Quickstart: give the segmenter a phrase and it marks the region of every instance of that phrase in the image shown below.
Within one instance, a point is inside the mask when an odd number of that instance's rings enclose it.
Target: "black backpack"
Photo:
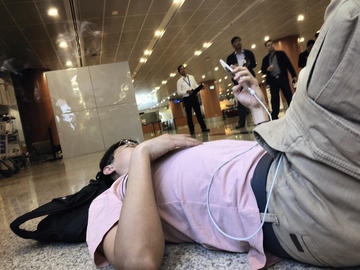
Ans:
[[[66,242],[73,243],[86,241],[86,233],[89,207],[92,201],[99,195],[110,187],[113,181],[108,179],[105,180],[97,177],[97,180],[90,180],[90,183],[75,194],[64,197],[55,198],[50,202],[43,205],[34,210],[23,215],[15,219],[10,225],[11,230],[20,237],[27,239],[33,239],[42,242]],[[28,231],[20,228],[20,225],[27,221],[42,216],[47,216],[39,222],[35,231]]]

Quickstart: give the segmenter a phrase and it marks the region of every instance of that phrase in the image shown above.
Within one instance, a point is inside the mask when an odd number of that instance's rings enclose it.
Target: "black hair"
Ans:
[[[274,41],[271,39],[267,40],[264,44],[266,48],[267,44],[267,43],[272,42]]]
[[[239,39],[241,42],[241,38],[238,36],[236,36],[231,39],[231,43],[232,45],[235,41],[235,40]]]
[[[183,68],[183,65],[179,65],[177,68],[177,69],[180,74],[180,70],[182,66]]]
[[[111,184],[114,180],[111,175],[106,175],[103,173],[103,169],[108,165],[109,165],[113,162],[114,158],[114,153],[117,148],[129,142],[136,144],[138,144],[138,142],[134,140],[128,139],[124,139],[115,143],[108,148],[101,159],[99,165],[100,171],[97,173],[96,178],[97,180],[102,179],[107,183]]]
[[[319,36],[319,32],[315,33],[314,37],[317,38]]]
[[[311,40],[313,39],[309,40],[308,39],[307,46],[307,47],[314,44],[315,42],[315,40]]]

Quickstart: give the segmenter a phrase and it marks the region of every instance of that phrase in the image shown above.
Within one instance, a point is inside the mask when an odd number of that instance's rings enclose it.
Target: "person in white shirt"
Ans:
[[[199,102],[197,97],[197,93],[199,90],[199,86],[195,80],[194,76],[187,74],[184,65],[178,66],[178,71],[181,77],[177,82],[177,95],[183,98],[183,103],[185,108],[189,130],[191,135],[194,135],[194,126],[192,118],[192,109],[194,109],[197,119],[200,125],[203,133],[211,131],[207,128],[202,116]]]

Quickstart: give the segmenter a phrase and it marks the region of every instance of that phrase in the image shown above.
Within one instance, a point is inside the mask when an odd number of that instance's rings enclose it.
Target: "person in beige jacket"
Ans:
[[[273,158],[267,177],[266,191],[268,192],[281,155],[283,156],[268,211],[273,217],[272,228],[281,246],[289,256],[299,261],[321,266],[343,267],[360,265],[360,94],[360,0],[333,0],[327,8],[325,15],[325,20],[318,37],[308,58],[307,65],[299,74],[298,87],[291,105],[283,118],[278,120],[259,125],[254,131],[257,140]]]

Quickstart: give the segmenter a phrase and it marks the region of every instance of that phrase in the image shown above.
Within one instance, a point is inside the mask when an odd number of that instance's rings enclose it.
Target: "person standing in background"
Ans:
[[[197,119],[200,125],[203,133],[211,131],[207,128],[202,116],[200,106],[197,95],[197,93],[201,88],[195,80],[194,76],[187,74],[184,65],[178,66],[178,71],[181,76],[177,82],[177,95],[183,98],[183,103],[185,108],[187,120],[188,125],[190,134],[193,135],[195,134],[193,121],[192,118],[192,109],[194,109]]]
[[[300,68],[304,68],[306,65],[307,59],[313,46],[315,42],[315,40],[308,40],[307,45],[307,49],[299,55],[298,66]]]
[[[231,39],[231,43],[235,51],[228,56],[226,61],[228,65],[244,66],[247,67],[251,74],[255,77],[256,77],[255,72],[252,70],[257,66],[254,54],[249,50],[247,50],[242,48],[241,38],[238,36],[236,36]],[[235,128],[241,128],[245,126],[246,117],[247,113],[247,109],[241,103],[236,101],[237,103],[239,119],[238,124]],[[234,85],[238,85],[237,81],[233,80]]]
[[[281,51],[276,51],[273,44],[273,40],[269,40],[265,42],[265,47],[267,47],[269,53],[263,58],[262,65],[261,69],[263,74],[266,74],[266,82],[270,87],[271,96],[272,114],[272,119],[278,119],[279,110],[280,102],[279,90],[281,89],[289,106],[292,99],[292,92],[289,83],[287,70],[290,72],[294,82],[296,82],[296,73],[285,52]]]

